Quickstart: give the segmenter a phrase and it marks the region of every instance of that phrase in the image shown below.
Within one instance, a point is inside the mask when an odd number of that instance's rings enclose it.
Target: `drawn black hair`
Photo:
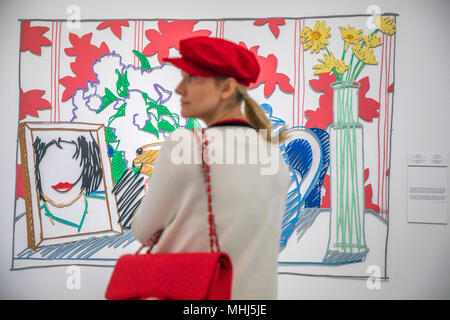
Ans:
[[[39,195],[41,199],[43,199],[41,183],[41,178],[39,166],[46,153],[47,150],[50,146],[55,144],[57,147],[62,149],[61,143],[68,143],[72,144],[77,148],[72,158],[75,159],[80,159],[80,165],[82,168],[82,172],[76,183],[81,179],[81,190],[84,190],[87,195],[98,189],[103,177],[103,173],[100,158],[100,154],[98,145],[93,137],[91,132],[90,132],[91,141],[87,141],[84,136],[78,136],[76,140],[62,140],[60,136],[58,140],[54,139],[47,143],[44,142],[37,136],[33,144],[36,162],[35,167],[35,173]]]

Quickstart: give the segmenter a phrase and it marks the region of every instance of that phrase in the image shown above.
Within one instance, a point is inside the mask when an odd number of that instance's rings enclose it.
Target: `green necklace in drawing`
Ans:
[[[45,215],[58,222],[77,228],[77,232],[80,232],[80,230],[84,222],[85,216],[87,212],[88,208],[88,203],[86,198],[84,199],[85,203],[85,209],[82,216],[81,220],[79,224],[63,219],[52,214],[49,210],[47,206],[45,200],[44,203],[40,208],[45,210]]]

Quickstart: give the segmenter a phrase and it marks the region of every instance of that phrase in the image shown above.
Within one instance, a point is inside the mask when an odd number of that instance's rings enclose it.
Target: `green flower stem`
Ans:
[[[362,61],[358,61],[358,65],[361,62],[362,64],[354,76],[353,78],[352,76],[353,81],[357,81],[356,80],[359,76],[363,69],[366,64],[367,63],[362,62]],[[379,31],[381,30],[377,29],[375,31],[371,33],[371,37]],[[362,47],[366,46],[365,45],[365,41],[362,41],[361,46]],[[355,70],[354,68],[353,73],[357,70],[357,66],[355,66]],[[353,56],[352,57],[353,59]]]
[[[358,73],[357,76],[353,77],[352,78],[353,73],[355,70],[352,71],[354,55],[354,53],[352,53],[351,59],[349,64],[350,68],[348,69],[346,77],[346,81],[355,81],[356,79],[359,75]],[[377,27],[370,35],[372,36],[378,32],[380,31]],[[364,39],[361,43],[361,47],[362,49],[365,45],[365,43]],[[341,60],[343,60],[343,59],[345,55],[345,51],[344,49],[343,57]],[[345,41],[344,43],[344,47],[345,49]],[[355,68],[356,70],[356,65]],[[359,64],[359,61],[358,62]]]
[[[334,122],[348,125],[338,126],[336,129],[336,181],[337,200],[336,207],[336,230],[335,239],[339,250],[351,253],[355,250],[360,251],[364,245],[364,234],[360,212],[361,208],[360,197],[359,181],[357,141],[357,129],[356,125],[357,119],[353,119],[354,104],[358,101],[353,101],[352,88],[344,88],[334,92],[336,105],[336,118]],[[359,70],[364,66],[360,66]]]
[[[349,201],[351,196],[351,190],[349,190],[350,183],[349,170],[352,171],[350,160],[351,156],[351,145],[349,128],[347,125],[344,129],[345,139],[346,143],[345,144],[346,150],[344,150],[346,158],[346,167],[344,172],[344,176],[346,180],[345,201],[345,218],[346,224],[344,225],[346,234],[348,231],[348,242],[350,242],[350,247],[351,249],[352,232],[353,234],[352,225],[352,221],[350,221],[351,213]],[[344,251],[347,251],[347,243],[343,241],[343,247]]]
[[[345,43],[344,41],[344,46],[343,53],[341,59],[343,61],[344,61],[347,50],[345,48]]]
[[[337,72],[335,67],[334,66],[332,70],[333,72],[336,76],[338,81],[342,80],[342,75],[339,75]],[[325,48],[329,56],[331,57],[331,54],[328,49],[326,45]]]
[[[367,64],[363,62],[362,63],[354,78],[355,79],[357,79],[360,74],[365,66]]]
[[[351,58],[350,63],[350,67],[347,72],[346,81],[349,81],[350,76],[353,64],[354,54],[353,52]]]
[[[360,210],[360,205],[359,200],[360,198],[358,192],[358,188],[359,184],[357,168],[357,150],[356,127],[353,127],[353,141],[354,145],[353,146],[354,150],[353,157],[353,162],[355,165],[353,173],[354,173],[354,177],[353,181],[354,185],[352,189],[357,190],[356,195],[355,221],[357,221],[356,232],[357,230],[357,236],[358,248],[360,251],[361,247],[362,230],[361,223],[361,219],[359,214]]]
[[[359,66],[361,62],[358,58],[358,61],[354,67],[353,69],[349,80],[353,82],[354,80],[355,82],[356,76],[355,78],[355,73]]]
[[[344,41],[343,51],[341,59],[341,61],[344,61],[347,50],[345,49],[346,47],[346,42]],[[339,80],[342,80],[345,73],[345,72],[341,75],[341,79]]]

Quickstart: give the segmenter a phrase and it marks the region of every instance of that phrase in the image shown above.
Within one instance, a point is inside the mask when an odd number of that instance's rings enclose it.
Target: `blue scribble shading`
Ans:
[[[291,127],[286,130],[292,132],[299,131],[310,133],[310,137],[314,137],[320,146],[320,163],[316,173],[310,172],[312,165],[314,155],[310,143],[305,139],[298,138],[282,144],[280,150],[290,170],[291,174],[290,178],[291,186],[290,190],[287,195],[285,210],[282,220],[280,247],[280,252],[285,248],[290,237],[296,231],[298,242],[315,220],[321,211],[320,209],[322,185],[329,166],[329,134],[324,130],[316,128],[296,127]],[[271,122],[274,133],[277,134],[285,125],[285,121],[279,118],[273,116],[273,108],[268,104],[262,104],[261,107],[266,113]],[[313,174],[314,177],[309,187],[303,195],[300,188],[305,178],[308,174]]]
[[[113,147],[108,143],[107,146],[107,153],[109,158],[112,158],[114,154],[114,152],[115,152]]]
[[[297,139],[288,143],[285,149],[285,152],[289,160],[290,165],[295,171],[299,173],[302,179],[304,179],[309,171],[311,167],[312,163],[312,156],[313,158],[312,150],[310,145],[307,140],[301,139]]]
[[[288,143],[288,144],[284,149],[283,155],[287,161],[291,170],[291,183],[293,183],[297,186],[287,194],[286,211],[282,219],[282,224],[280,244],[280,251],[284,249],[291,235],[297,226],[302,200],[302,196],[300,192],[300,188],[301,180],[309,172],[312,162],[312,150],[308,142],[302,139],[297,139]],[[302,177],[299,180],[297,173]]]
[[[329,166],[330,157],[330,153],[329,136],[328,132],[322,129],[318,128],[309,128],[316,134],[319,139],[321,148],[321,152],[323,157],[323,165],[320,171],[318,180],[313,189],[306,199],[305,202],[305,208],[316,208],[320,207],[321,201],[321,191],[323,184],[323,182]]]
[[[261,107],[268,117],[271,122],[272,128],[274,134],[278,134],[281,129],[285,126],[285,121],[280,118],[275,117],[271,114],[273,113],[273,108],[268,104],[264,103],[260,105],[262,106]]]
[[[84,261],[88,260],[109,261],[113,261],[117,258],[93,258],[94,254],[105,248],[125,248],[135,240],[130,229],[128,229],[122,234],[112,235],[106,235],[99,237],[92,236],[90,238],[68,243],[46,246],[35,249],[27,248],[18,253],[14,260],[20,260],[24,259],[33,260],[67,260],[71,261],[78,260]]]
[[[342,252],[335,250],[328,250],[323,259],[321,263],[329,265],[344,264],[364,262],[366,257],[369,250],[369,249],[359,252]]]

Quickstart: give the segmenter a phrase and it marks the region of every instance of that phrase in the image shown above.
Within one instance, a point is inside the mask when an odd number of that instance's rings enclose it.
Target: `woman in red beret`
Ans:
[[[197,142],[199,130],[176,129],[162,144],[151,179],[148,192],[134,218],[132,228],[136,239],[148,245],[154,235],[163,230],[153,252],[210,252],[209,226],[207,218],[209,210],[213,213],[220,250],[230,255],[233,268],[232,299],[277,299],[277,265],[280,240],[281,218],[285,209],[285,203],[290,181],[289,170],[279,150],[279,145],[285,138],[284,133],[272,136],[270,121],[262,109],[247,93],[248,85],[257,80],[260,70],[256,57],[247,49],[227,40],[205,37],[195,37],[180,41],[180,57],[164,59],[182,70],[182,79],[175,91],[181,98],[181,115],[185,118],[195,118],[203,120],[207,126],[206,133],[208,161],[210,168],[211,197],[207,195],[201,165],[201,144]]]

